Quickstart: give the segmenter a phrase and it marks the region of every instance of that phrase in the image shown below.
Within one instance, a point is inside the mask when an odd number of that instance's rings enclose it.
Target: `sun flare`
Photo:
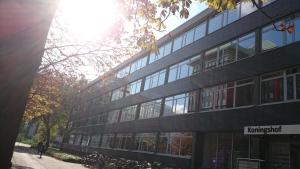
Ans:
[[[114,1],[112,0],[62,0],[59,8],[61,12],[62,18],[65,25],[67,25],[69,31],[79,36],[83,40],[93,40],[101,38],[110,27],[114,24],[117,17],[118,11]]]

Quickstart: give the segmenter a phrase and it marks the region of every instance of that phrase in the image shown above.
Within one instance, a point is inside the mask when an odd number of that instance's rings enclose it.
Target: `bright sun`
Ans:
[[[68,28],[71,33],[75,34],[83,40],[92,40],[99,39],[114,23],[116,19],[118,12],[117,8],[113,0],[61,0],[59,9],[62,16],[60,16],[64,23]]]

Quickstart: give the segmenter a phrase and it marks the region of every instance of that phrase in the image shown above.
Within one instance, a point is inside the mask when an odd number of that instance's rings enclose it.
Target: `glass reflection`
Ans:
[[[161,133],[160,135],[158,148],[158,152],[160,153],[169,154],[186,157],[190,158],[192,154],[192,134],[183,132],[182,133],[178,132],[174,132],[170,133]]]

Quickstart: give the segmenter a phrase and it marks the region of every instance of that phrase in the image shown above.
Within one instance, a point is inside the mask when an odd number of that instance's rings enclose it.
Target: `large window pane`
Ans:
[[[123,87],[113,90],[112,94],[111,101],[119,100],[119,99],[123,98],[124,92],[125,87]]]
[[[287,75],[285,82],[287,83],[285,84],[286,90],[286,99],[289,100],[300,99],[299,97],[300,95],[300,73],[300,67],[298,66],[296,67],[290,68],[286,70],[286,77]]]
[[[74,144],[75,139],[75,135],[73,134],[71,134],[69,138],[68,144],[69,143],[70,144]]]
[[[162,115],[167,116],[179,114],[182,114],[190,112],[195,112],[197,107],[197,106],[194,105],[196,97],[197,97],[197,91],[192,92],[177,95],[170,97],[168,97],[165,99],[164,114]]]
[[[300,99],[300,75],[297,75],[296,78],[296,99]]]
[[[192,75],[193,71],[193,65],[191,63],[193,58],[191,59],[189,59],[179,63],[170,67],[169,74],[168,82],[170,82],[187,77],[191,75]]]
[[[236,82],[236,83],[232,82],[202,89],[201,94],[201,101],[200,105],[202,110],[209,110],[222,109],[236,107],[241,106],[247,104],[252,104],[252,93],[248,93],[253,91],[253,87],[247,88],[241,86],[252,85],[253,81],[246,81],[245,83]],[[235,102],[235,106],[234,103],[234,98],[236,99]]]
[[[205,36],[206,32],[206,22],[202,22],[204,23],[198,24],[200,25],[196,27],[195,30],[194,41],[195,41]]]
[[[137,150],[141,151],[154,152],[155,149],[156,135],[155,133],[138,133],[137,135],[136,133],[135,140],[135,144],[134,149]]]
[[[158,72],[153,74],[146,77],[145,83],[144,90],[148,90],[148,89],[156,87],[164,84],[166,71],[165,69],[163,70],[162,70]]]
[[[149,64],[162,58],[170,54],[171,52],[172,42],[170,42],[166,44],[161,46],[159,49],[159,51],[155,53],[156,52],[152,52],[149,57]]]
[[[237,133],[233,135],[233,140],[232,163],[232,168],[234,169],[238,169],[236,168],[237,160],[240,158],[248,158],[249,154],[249,136],[245,135],[244,135],[241,133]]]
[[[236,165],[238,161],[236,160],[239,158],[249,158],[249,136],[245,136],[241,133],[210,133],[205,135],[204,140],[204,149],[203,154],[202,167],[200,168],[213,169],[237,169]]]
[[[151,53],[149,56],[149,64],[157,60],[156,54],[155,53]]]
[[[211,134],[206,134],[204,138],[203,154],[202,167],[200,168],[216,169],[216,155],[218,144],[218,135],[213,133],[209,133]]]
[[[204,88],[203,90],[202,88],[201,95],[201,108],[204,109],[212,109],[213,107],[213,102],[214,88]]]
[[[158,149],[159,153],[169,154],[186,157],[191,157],[192,151],[192,134],[190,133],[184,133],[175,132],[171,133],[161,133],[160,135]]]
[[[122,78],[128,75],[130,71],[130,66],[128,66],[124,68],[119,71],[118,70],[117,77],[118,78]]]
[[[166,97],[164,108],[164,115],[167,114],[172,114],[173,110],[173,97],[168,97],[167,99]]]
[[[190,66],[191,64],[191,70],[192,68],[191,74],[196,74],[202,71],[202,64],[201,59],[202,61],[202,55],[198,55],[192,58],[191,59]]]
[[[254,84],[252,80],[241,83],[238,83],[238,84],[236,88],[236,98],[235,96],[236,102],[235,100],[236,107],[242,106],[251,105],[253,104],[254,86]]]
[[[154,52],[151,53],[149,57],[149,64],[153,62],[162,58],[163,56],[164,50],[163,46],[161,47],[160,47],[158,51]]]
[[[74,145],[80,145],[81,143],[82,136],[80,135],[76,135],[74,142]]]
[[[168,116],[172,115],[181,114],[185,113],[185,102],[188,98],[187,99],[186,94],[180,94],[182,95],[177,95],[172,97],[166,98],[165,107],[164,116]]]
[[[243,1],[241,4],[241,17],[243,17],[257,10],[257,9],[254,4],[250,1]]]
[[[179,74],[178,79],[179,79],[187,77],[190,75],[189,70],[190,72],[190,68],[189,64],[190,60],[186,60],[188,61],[185,61],[179,64],[179,71],[181,71],[177,73],[179,73],[178,76]]]
[[[287,84],[286,83],[287,90],[287,100],[293,100],[294,98],[294,77],[292,76],[288,77],[287,78],[286,82]]]
[[[206,52],[205,51],[204,62],[203,60],[204,64],[204,71],[206,71],[214,68],[217,67],[218,50],[218,48],[215,48],[211,50],[210,50]]]
[[[133,105],[135,106],[131,106],[123,108],[121,114],[120,122],[125,121],[129,121],[134,120],[136,115],[137,105]]]
[[[183,40],[183,36],[182,35],[174,39],[173,48],[173,52],[181,48],[182,46]]]
[[[183,46],[190,44],[194,41],[194,29],[191,30],[187,32],[186,32],[184,37],[185,39],[184,38],[184,42]]]
[[[170,42],[164,45],[164,56],[166,56],[170,54],[171,53],[172,43],[173,42]]]
[[[107,121],[108,115],[109,114],[105,112],[101,112],[101,114],[100,112],[97,118],[97,124],[105,124]]]
[[[268,26],[264,28],[263,27],[262,34],[262,47],[261,45],[262,50],[267,50],[279,47],[293,43],[300,40],[299,30],[300,26],[299,16],[295,15],[297,16],[292,16],[284,19]],[[294,27],[291,28],[292,24]],[[284,31],[279,31],[282,30]]]
[[[300,16],[299,16],[295,19],[294,23],[295,29],[294,27],[295,33],[295,41],[300,41]]]
[[[198,105],[199,101],[198,103],[199,97],[199,92],[197,91],[193,91],[195,92],[190,92],[189,94],[189,98],[188,102],[186,102],[188,110],[186,111],[190,112],[194,112],[198,111]]]
[[[236,51],[236,41],[232,41],[234,42],[230,42],[225,44],[221,46],[220,45],[219,51],[220,49],[219,59],[219,63],[220,65],[224,65],[235,61],[237,49]]]
[[[132,95],[140,92],[142,80],[141,78],[140,80],[133,82],[127,85],[127,89],[125,93],[126,96]]]
[[[262,33],[262,41],[261,45],[262,50],[267,50],[283,46],[284,44],[283,38],[284,34],[282,31],[277,31],[275,30],[273,25],[270,25],[270,26],[263,28]],[[276,23],[276,25],[279,25],[281,23]]]
[[[229,24],[239,19],[240,15],[240,4],[237,4],[235,9],[230,10],[226,11],[227,15],[227,18],[224,19],[225,24]]]
[[[238,51],[237,56],[238,60],[246,58],[254,55],[255,51],[255,33],[250,33],[252,34],[249,34],[238,39]]]
[[[101,136],[99,135],[93,135],[92,137],[91,135],[91,140],[89,146],[94,147],[98,147],[100,140]]]
[[[130,71],[130,73],[136,72],[135,71],[140,69],[146,66],[147,62],[147,57],[148,56],[144,57],[138,60],[131,64]]]
[[[84,136],[82,137],[81,146],[88,146],[90,138],[90,136]]]
[[[219,169],[226,169],[231,168],[232,164],[230,163],[232,162],[231,160],[232,142],[232,134],[230,133],[221,133],[223,134],[218,134],[218,146],[216,158],[216,168]]]
[[[178,65],[173,65],[175,66],[170,67],[169,74],[168,82],[171,82],[176,80],[177,78]]]
[[[113,148],[114,140],[114,134],[103,134],[102,138],[101,147],[104,148]]]
[[[100,95],[99,102],[101,104],[106,104],[110,102],[111,96],[111,92],[107,92],[109,93],[106,93],[101,96]]]
[[[222,23],[223,13],[221,13],[209,19],[209,24],[208,33],[211,33],[221,28],[222,27]]]
[[[139,119],[153,118],[158,117],[159,117],[161,109],[161,99],[159,100],[155,100],[150,102],[144,103],[141,104]]]
[[[185,103],[187,99],[186,100],[185,95],[180,95],[177,99],[176,97],[176,101],[175,110],[176,114],[180,114],[187,113],[186,107]]]
[[[166,70],[162,70],[164,71],[160,71],[158,76],[157,85],[155,86],[159,86],[164,84],[165,82],[165,80]]]
[[[115,148],[122,149],[129,149],[131,148],[132,138],[132,134],[117,134],[115,140]]]
[[[110,123],[108,124],[113,123],[117,123],[119,121],[120,115],[120,110],[115,110],[108,112],[107,123]]]
[[[274,102],[283,101],[283,78],[279,77],[279,78],[272,79],[270,80],[266,80],[262,81],[261,86],[261,103],[267,103]]]

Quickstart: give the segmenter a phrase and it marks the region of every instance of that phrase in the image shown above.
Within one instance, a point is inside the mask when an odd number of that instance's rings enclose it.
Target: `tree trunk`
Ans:
[[[43,117],[43,121],[45,125],[46,129],[46,133],[45,137],[46,143],[46,147],[49,147],[50,141],[51,132],[50,117],[52,115],[47,115]]]
[[[13,152],[14,145],[22,118],[26,104],[27,96],[32,83],[33,79],[40,64],[47,35],[50,25],[56,6],[55,1],[49,0],[42,1],[38,0],[29,0],[25,1],[11,0],[2,0],[0,3],[0,70],[0,140],[0,169],[6,169],[10,168],[10,163]]]

